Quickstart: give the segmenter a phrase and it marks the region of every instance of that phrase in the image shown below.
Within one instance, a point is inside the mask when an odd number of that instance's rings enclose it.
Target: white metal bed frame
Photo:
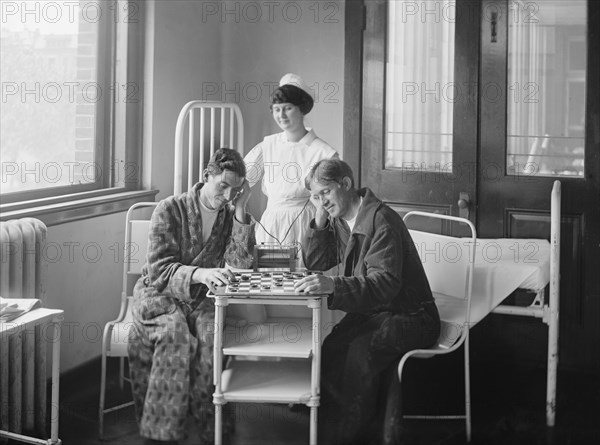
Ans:
[[[243,156],[244,130],[243,120],[240,107],[233,103],[210,102],[198,100],[194,100],[187,103],[181,110],[177,120],[175,136],[175,155],[174,194],[176,195],[188,190],[196,183],[202,180],[202,174],[205,164],[218,148],[225,147],[236,149]],[[187,146],[188,165],[187,176],[187,188],[184,188],[183,162],[185,139],[185,127],[188,123]],[[219,132],[219,139],[215,129],[218,109],[220,117]],[[206,118],[207,111],[210,111],[210,121],[207,129]],[[208,152],[205,136],[209,137]],[[196,135],[196,127],[199,123],[199,133]],[[225,129],[228,125],[230,131],[226,134]],[[216,146],[217,139],[220,146]],[[199,155],[196,163],[196,154]],[[197,116],[199,111],[199,121]]]

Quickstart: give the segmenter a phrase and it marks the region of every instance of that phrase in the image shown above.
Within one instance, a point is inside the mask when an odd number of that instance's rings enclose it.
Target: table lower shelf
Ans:
[[[261,323],[253,323],[237,328],[227,327],[223,334],[223,355],[229,355],[267,357],[310,358],[312,354],[312,319],[300,318],[273,318]]]
[[[222,373],[222,388],[224,399],[229,402],[293,403],[307,403],[311,396],[311,360],[253,361],[233,360],[228,368]]]

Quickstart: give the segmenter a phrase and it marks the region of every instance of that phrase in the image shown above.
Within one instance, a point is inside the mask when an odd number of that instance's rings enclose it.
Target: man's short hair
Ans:
[[[246,177],[246,167],[243,158],[238,151],[227,148],[220,148],[211,156],[206,169],[208,174],[213,175],[221,174],[225,169],[233,172],[242,177]]]
[[[305,187],[307,190],[311,190],[311,183],[313,180],[322,184],[333,182],[341,184],[344,177],[350,178],[351,182],[351,189],[354,189],[354,179],[351,167],[345,162],[338,158],[327,159],[317,162],[311,169],[305,180]]]

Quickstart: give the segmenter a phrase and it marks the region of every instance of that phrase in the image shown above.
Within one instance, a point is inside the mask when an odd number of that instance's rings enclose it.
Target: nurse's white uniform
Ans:
[[[298,142],[289,142],[284,132],[268,136],[246,155],[247,178],[251,186],[261,181],[262,190],[269,200],[260,222],[266,231],[260,225],[256,226],[256,243],[294,244],[301,242],[315,211],[314,206],[309,202],[310,194],[305,188],[304,180],[313,165],[321,160],[339,156],[337,152],[325,142],[317,137],[312,129]]]

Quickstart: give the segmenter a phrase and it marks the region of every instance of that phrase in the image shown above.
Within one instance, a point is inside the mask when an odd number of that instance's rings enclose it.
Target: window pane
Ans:
[[[511,174],[521,174],[551,176],[584,177],[584,140],[586,84],[585,80],[587,47],[586,38],[586,1],[581,0],[560,1],[554,0],[546,2],[510,2],[509,14],[508,94],[507,143],[507,171]]]
[[[99,25],[102,14],[98,2],[15,1],[3,2],[1,30],[1,68],[2,86],[1,123],[2,193],[18,192],[58,186],[94,183],[103,172],[95,156],[96,119],[102,96],[110,93],[101,89],[97,78]]]
[[[452,154],[453,103],[461,94],[459,86],[454,83],[454,64],[455,2],[447,0],[431,1],[390,1],[389,6],[386,102],[386,143],[385,168],[404,168],[433,171],[451,172]]]

